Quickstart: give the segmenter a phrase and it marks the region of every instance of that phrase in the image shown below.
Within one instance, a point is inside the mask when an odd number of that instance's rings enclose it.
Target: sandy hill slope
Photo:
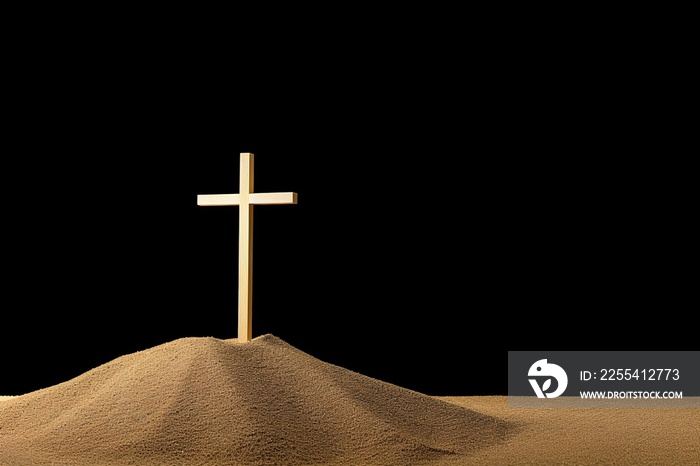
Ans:
[[[64,383],[0,401],[0,465],[72,465],[76,466],[175,465],[413,465],[458,458],[506,441],[517,432],[515,423],[374,379],[322,361],[269,334],[247,343],[204,337],[183,338],[115,359]]]

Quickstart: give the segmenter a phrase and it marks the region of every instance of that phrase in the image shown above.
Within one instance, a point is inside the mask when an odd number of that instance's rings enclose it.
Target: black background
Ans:
[[[506,395],[508,350],[687,350],[697,337],[685,319],[698,308],[690,271],[696,269],[695,181],[686,144],[692,125],[678,114],[684,65],[665,53],[650,66],[647,46],[616,48],[574,39],[553,41],[532,32],[525,42],[474,33],[456,43],[448,31],[430,47],[421,41],[367,48],[338,37],[328,53],[310,48],[319,36],[276,42],[262,53],[246,51],[247,43],[261,47],[261,36],[226,28],[142,27],[132,24],[100,33],[101,23],[78,34],[66,29],[53,36],[22,36],[5,91],[3,154],[3,317],[0,326],[0,394],[14,395],[58,384],[122,355],[187,336],[236,337],[238,208],[196,206],[196,194],[237,193],[239,153],[254,152],[256,192],[297,191],[298,205],[255,207],[254,220],[253,336],[271,333],[324,361],[431,395]]]

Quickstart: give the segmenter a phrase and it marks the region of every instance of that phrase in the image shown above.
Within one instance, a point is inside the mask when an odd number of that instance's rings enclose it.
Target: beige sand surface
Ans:
[[[482,413],[510,422],[521,427],[518,433],[506,442],[481,449],[465,459],[437,464],[522,465],[700,465],[700,409],[694,408],[594,408],[560,409],[510,408],[506,397],[441,397],[443,399]]]
[[[115,359],[64,383],[15,397],[0,397],[0,466],[72,465],[76,466],[281,465],[375,466],[429,465],[589,465],[700,465],[700,409],[581,408],[577,409],[508,408],[507,397],[431,397],[320,361],[269,334],[247,343],[204,337],[184,338]]]

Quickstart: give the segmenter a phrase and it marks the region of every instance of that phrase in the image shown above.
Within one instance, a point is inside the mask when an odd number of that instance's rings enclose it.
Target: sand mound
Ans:
[[[268,334],[247,343],[204,337],[183,338],[113,360],[64,383],[0,402],[0,465],[68,464],[73,465],[266,465],[416,465],[441,458],[464,455],[505,440],[514,429],[506,421],[344,369],[319,360]]]

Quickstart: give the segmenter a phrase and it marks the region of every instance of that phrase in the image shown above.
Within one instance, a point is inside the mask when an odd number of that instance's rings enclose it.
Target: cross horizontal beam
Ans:
[[[282,192],[278,193],[248,193],[248,203],[257,205],[272,204],[297,204],[297,193],[291,192]],[[224,206],[241,205],[240,198],[240,194],[217,194],[213,195],[197,195],[197,204],[200,206]]]

